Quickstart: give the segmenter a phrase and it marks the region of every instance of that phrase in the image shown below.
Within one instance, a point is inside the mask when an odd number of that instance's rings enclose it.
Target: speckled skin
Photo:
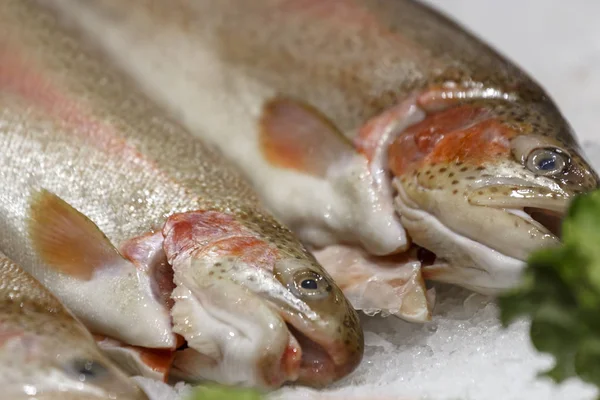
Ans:
[[[34,388],[40,398],[54,400],[69,398],[75,400],[98,399],[121,399],[126,400],[147,399],[144,393],[101,353],[90,334],[80,322],[76,320],[52,294],[30,275],[0,252],[0,383],[2,387],[2,398],[13,399],[30,399]],[[90,374],[86,382],[82,384],[79,379],[81,364],[86,362],[94,362],[94,375]]]
[[[491,273],[476,284],[459,275],[443,279],[482,290],[480,285],[501,288],[513,285],[526,254],[533,249],[556,242],[556,238],[526,221],[515,227],[512,215],[500,217],[499,209],[473,206],[470,191],[486,193],[481,184],[495,177],[507,183],[512,179],[526,177],[521,180],[564,199],[598,187],[598,176],[583,158],[570,126],[541,87],[525,73],[460,26],[421,3],[410,0],[324,0],[207,0],[185,1],[140,0],[125,3],[115,0],[59,0],[50,2],[68,20],[77,24],[85,34],[142,84],[146,91],[179,115],[181,121],[199,135],[213,142],[233,161],[242,167],[268,206],[308,243],[318,247],[339,243],[359,245],[378,255],[406,249],[411,240],[431,250],[453,267],[485,271],[511,264],[506,277]],[[406,192],[405,202],[429,215],[431,223],[425,223],[423,213],[409,221],[407,207],[395,204],[400,220],[367,213],[366,209],[384,210],[393,193],[379,187],[369,194],[377,201],[352,208],[361,197],[331,179],[330,185],[267,163],[255,139],[265,104],[277,96],[294,99],[315,107],[360,148],[364,128],[394,107],[413,105],[424,113],[418,117],[399,114],[397,119],[415,122],[460,105],[485,110],[488,118],[497,122],[494,128],[506,131],[501,140],[506,151],[514,137],[530,135],[569,154],[571,169],[557,178],[541,178],[524,170],[523,162],[512,152],[486,153],[487,159],[461,160],[478,173],[464,174],[458,191],[448,173],[460,173],[464,165],[457,165],[451,151],[429,171],[437,176],[437,186],[426,186],[421,194],[401,185],[429,169],[427,156],[409,171],[396,169],[395,191]],[[392,159],[411,151],[396,145]],[[456,255],[453,250],[463,238],[467,249]],[[368,181],[368,171],[347,178]],[[505,187],[503,192],[493,192],[492,201],[510,191]],[[515,206],[518,210],[530,205],[529,199]],[[520,229],[512,239],[508,226]],[[376,185],[357,186],[365,192]],[[472,215],[468,223],[458,218]],[[516,249],[513,245],[518,237],[522,239]],[[474,177],[477,185],[470,183],[468,177]],[[286,188],[288,197],[279,194]]]
[[[362,355],[363,338],[356,313],[327,274],[288,229],[261,208],[255,195],[236,170],[225,163],[218,153],[194,138],[139,92],[130,82],[83,48],[73,35],[60,27],[52,16],[42,11],[33,1],[9,0],[0,4],[0,140],[3,150],[0,156],[0,173],[4,188],[0,194],[0,249],[27,267],[29,271],[56,293],[74,313],[94,327],[98,327],[97,316],[85,315],[90,310],[104,305],[87,304],[86,296],[62,296],[70,285],[77,285],[76,280],[52,272],[33,249],[27,231],[29,203],[32,193],[42,188],[51,191],[92,220],[115,246],[154,230],[160,231],[168,217],[175,213],[210,210],[230,216],[276,252],[279,260],[291,260],[297,266],[320,274],[331,286],[331,295],[325,300],[305,304],[316,314],[314,334],[342,344],[344,357],[349,357],[331,379],[344,375],[355,367]],[[109,298],[121,305],[131,302],[136,293],[119,292],[119,280],[109,291],[116,293]],[[134,316],[125,324],[144,330],[153,330],[153,321]],[[110,336],[116,322],[103,320],[104,334]],[[288,282],[276,283],[283,288]]]

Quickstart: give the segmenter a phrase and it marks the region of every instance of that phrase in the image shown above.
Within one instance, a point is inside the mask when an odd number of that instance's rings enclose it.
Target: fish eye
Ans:
[[[68,374],[73,376],[81,382],[85,382],[102,378],[107,374],[108,374],[108,370],[100,363],[93,360],[87,359],[74,359],[69,362],[65,369]]]
[[[313,271],[301,271],[294,274],[292,288],[295,294],[301,297],[311,299],[319,299],[327,297],[332,290],[332,286],[319,274]]]
[[[570,161],[568,156],[560,150],[556,148],[538,148],[531,151],[526,160],[526,165],[529,170],[539,175],[548,176],[555,176],[565,171]]]

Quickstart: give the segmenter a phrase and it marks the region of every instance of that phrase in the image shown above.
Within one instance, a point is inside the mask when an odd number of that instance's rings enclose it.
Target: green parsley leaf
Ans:
[[[530,336],[533,344],[538,351],[551,354],[555,359],[555,366],[544,374],[558,383],[575,376],[600,388],[600,190],[582,195],[574,199],[562,225],[562,243],[559,247],[537,251],[529,257],[521,285],[499,297],[500,315],[504,327],[523,315],[531,319]]]

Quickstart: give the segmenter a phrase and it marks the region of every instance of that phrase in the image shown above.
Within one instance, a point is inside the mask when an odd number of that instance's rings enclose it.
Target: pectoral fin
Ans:
[[[117,250],[103,233],[91,220],[54,194],[46,190],[42,190],[32,196],[30,208],[29,232],[34,248],[44,262],[56,270],[82,280],[89,280],[96,269],[115,264],[124,260]]]
[[[329,167],[341,158],[357,154],[351,142],[337,129],[333,123],[318,110],[306,104],[294,100],[282,98],[276,98],[265,105],[260,121],[260,146],[265,159],[276,167],[292,169],[307,174],[324,178]]]

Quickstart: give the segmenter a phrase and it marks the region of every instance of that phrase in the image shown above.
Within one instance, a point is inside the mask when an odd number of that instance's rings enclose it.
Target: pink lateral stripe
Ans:
[[[35,67],[33,59],[25,56],[13,46],[0,42],[0,90],[13,93],[29,101],[47,113],[59,119],[72,129],[67,132],[85,138],[87,142],[108,154],[118,156],[123,162],[130,161],[137,165],[142,165],[153,171],[158,175],[164,175],[156,163],[148,159],[134,147],[129,145],[112,126],[97,120],[92,113],[85,111],[83,101],[73,100],[60,93],[60,90]]]

